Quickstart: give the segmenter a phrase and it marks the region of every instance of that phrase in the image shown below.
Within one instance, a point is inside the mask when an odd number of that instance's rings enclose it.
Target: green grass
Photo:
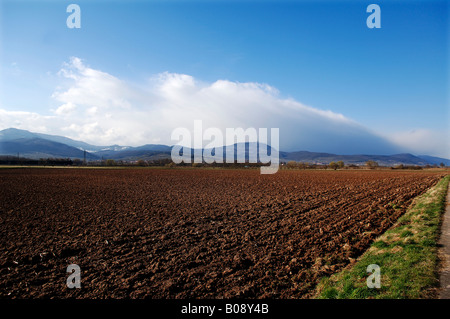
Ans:
[[[324,299],[364,299],[368,298],[385,299],[413,299],[433,297],[433,289],[437,288],[439,283],[438,268],[438,243],[442,214],[445,209],[445,200],[450,179],[449,174],[424,194],[416,198],[408,210],[391,229],[374,241],[370,248],[355,264],[328,278],[323,278],[316,288],[315,298]],[[367,265],[375,264],[380,267],[381,288],[368,288],[367,279],[370,274],[366,271]]]

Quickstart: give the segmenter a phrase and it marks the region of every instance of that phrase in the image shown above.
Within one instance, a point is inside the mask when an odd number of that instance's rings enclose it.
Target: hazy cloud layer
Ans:
[[[203,120],[203,130],[209,127],[216,127],[225,132],[226,127],[259,128],[269,128],[276,127],[280,129],[280,149],[285,151],[302,150],[329,152],[343,154],[390,154],[406,151],[436,155],[445,155],[443,149],[449,149],[448,140],[436,138],[439,134],[423,130],[414,132],[403,133],[387,138],[373,132],[340,114],[329,111],[320,110],[304,105],[297,101],[280,97],[278,90],[266,84],[254,83],[242,83],[220,80],[213,83],[204,83],[188,75],[167,72],[153,76],[145,85],[126,82],[107,73],[88,67],[80,58],[72,58],[62,68],[59,73],[63,84],[56,89],[52,96],[57,104],[51,111],[52,115],[46,116],[35,113],[0,110],[0,128],[14,127],[37,132],[61,135],[99,145],[138,145],[156,143],[175,145],[170,139],[173,130],[178,127],[193,128],[194,120]]]
[[[450,158],[450,130],[440,132],[423,129],[418,129],[405,132],[399,132],[385,138],[389,140],[405,149],[420,155],[433,155]]]

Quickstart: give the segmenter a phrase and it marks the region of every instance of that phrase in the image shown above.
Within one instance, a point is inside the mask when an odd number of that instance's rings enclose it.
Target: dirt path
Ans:
[[[450,187],[449,187],[446,200],[446,208],[443,220],[441,237],[439,243],[441,247],[440,255],[442,260],[442,267],[440,275],[440,285],[441,289],[439,295],[439,299],[450,299]]]

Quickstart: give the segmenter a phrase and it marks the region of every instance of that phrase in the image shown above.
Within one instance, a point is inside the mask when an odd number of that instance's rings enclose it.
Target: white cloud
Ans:
[[[10,128],[10,127],[27,129],[31,131],[45,133],[52,131],[49,128],[48,124],[56,120],[56,116],[44,116],[40,114],[32,112],[20,111],[8,111],[0,108],[0,128],[3,129]]]
[[[69,102],[62,105],[55,110],[55,113],[59,115],[69,114],[73,112],[76,108],[76,105],[71,102]]]
[[[62,68],[59,73],[62,79],[62,85],[55,89],[52,97],[59,105],[51,117],[33,113],[0,110],[0,128],[14,127],[40,132],[63,135],[75,139],[98,145],[140,145],[149,143],[176,144],[170,138],[173,130],[178,127],[185,127],[192,130],[195,119],[203,120],[203,130],[215,126],[224,132],[227,127],[280,128],[280,149],[288,151],[299,150],[322,151],[344,154],[367,153],[378,154],[395,153],[399,148],[385,138],[381,137],[342,115],[328,110],[321,110],[305,105],[295,100],[282,98],[277,89],[266,84],[256,83],[243,83],[220,80],[210,83],[201,82],[189,75],[164,72],[154,76],[144,86],[127,82],[105,72],[91,68],[78,58],[72,58]],[[398,144],[409,146],[407,137],[391,140]],[[426,145],[427,141],[425,136],[419,143]]]
[[[92,106],[103,108],[115,107],[128,108],[131,106],[127,100],[131,93],[128,89],[127,85],[115,77],[106,73],[86,67],[79,58],[71,58],[70,63],[66,63],[58,74],[75,82],[65,89],[61,88],[57,91],[53,93],[52,97],[59,102],[68,103],[79,105]]]

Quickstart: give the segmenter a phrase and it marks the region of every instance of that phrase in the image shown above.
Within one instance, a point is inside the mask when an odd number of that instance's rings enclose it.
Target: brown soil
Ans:
[[[394,223],[413,199],[438,181],[442,174],[434,172],[365,171],[281,171],[273,175],[261,175],[259,170],[155,169],[1,169],[0,174],[0,298],[33,298],[37,297],[80,298],[307,298],[320,278],[333,273],[346,266],[367,249],[371,241]],[[68,289],[66,267],[73,262],[81,267],[81,289]]]

